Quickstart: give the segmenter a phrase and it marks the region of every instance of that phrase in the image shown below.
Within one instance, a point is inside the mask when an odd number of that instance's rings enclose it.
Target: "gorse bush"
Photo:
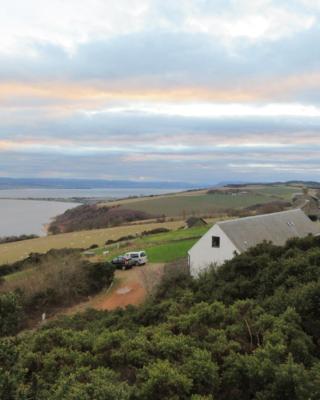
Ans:
[[[15,328],[10,329],[4,328],[9,322],[9,326],[13,326],[11,319],[14,319],[16,314],[22,317],[22,313],[17,313],[18,309],[24,312],[24,322],[28,322],[28,320],[39,319],[41,314],[44,312],[49,315],[62,307],[69,306],[82,300],[86,299],[87,296],[93,294],[110,285],[113,279],[114,267],[108,263],[92,263],[83,258],[79,250],[69,250],[63,249],[49,252],[43,255],[39,254],[35,255],[20,263],[24,266],[24,269],[17,275],[3,282],[0,288],[0,332],[2,330],[8,334],[17,333]],[[11,305],[12,313],[5,311],[10,309]],[[19,326],[23,321],[21,320]]]
[[[283,248],[265,242],[228,262],[217,270],[211,269],[195,281],[183,273],[172,273],[168,271],[155,296],[140,308],[130,307],[109,312],[91,310],[71,317],[63,317],[49,323],[41,329],[15,338],[3,338],[0,342],[0,399],[107,399],[234,400],[319,400],[320,393],[320,238],[309,238],[289,241]]]
[[[5,336],[15,334],[18,332],[21,327],[23,318],[23,312],[22,308],[21,301],[19,294],[10,292],[0,296],[0,336]]]

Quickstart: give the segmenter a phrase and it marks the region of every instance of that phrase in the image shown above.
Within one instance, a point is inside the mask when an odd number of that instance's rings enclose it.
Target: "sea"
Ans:
[[[77,199],[82,198],[97,200],[107,199],[105,200],[125,198],[132,196],[137,196],[156,195],[173,192],[181,190],[167,189],[103,189],[45,189],[24,188],[22,189],[0,189],[0,237],[27,234],[35,234],[41,236],[46,236],[46,225],[50,223],[54,217],[80,204]]]

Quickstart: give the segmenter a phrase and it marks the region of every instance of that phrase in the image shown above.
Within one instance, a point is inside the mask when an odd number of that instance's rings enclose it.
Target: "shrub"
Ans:
[[[320,257],[319,237],[290,240],[282,248],[265,242],[216,269],[212,268],[198,279],[193,279],[184,273],[185,264],[171,264],[165,268],[164,280],[157,296],[140,307],[129,307],[108,312],[92,310],[50,321],[39,330],[0,341],[0,399],[107,399],[225,400],[229,399],[246,400],[305,400],[318,400],[320,396],[320,345],[319,341]],[[99,264],[93,273],[93,282],[104,278],[104,266]],[[81,264],[87,273],[89,264]]]
[[[111,284],[113,279],[115,268],[112,263],[104,262],[97,263],[89,263],[85,266],[87,273],[87,278],[88,290],[89,294],[97,292],[101,290],[102,288],[107,287]]]
[[[16,236],[12,236],[0,237],[0,244],[9,243],[26,240],[37,238],[40,236],[32,234],[28,235],[27,235],[23,234],[25,235]]]
[[[11,280],[6,281],[0,288],[1,292],[6,293],[13,292],[19,290],[22,295],[22,302],[25,312],[32,318],[37,317],[44,312],[51,314],[58,307],[62,307],[71,305],[84,299],[89,295],[93,294],[100,290],[105,286],[109,286],[112,282],[114,271],[113,265],[108,263],[92,263],[82,258],[79,250],[75,250],[69,251],[64,250],[60,251],[51,251],[43,255],[31,258],[36,260],[34,266],[30,260],[28,262],[28,269],[25,274],[20,275]]]
[[[165,233],[170,232],[170,229],[163,227],[158,227],[160,228],[155,228],[151,230],[145,231],[142,232],[142,236],[145,236],[154,234]]]
[[[22,324],[23,314],[22,308],[21,301],[19,294],[10,292],[12,293],[7,293],[0,295],[0,336],[15,335],[19,330]]]

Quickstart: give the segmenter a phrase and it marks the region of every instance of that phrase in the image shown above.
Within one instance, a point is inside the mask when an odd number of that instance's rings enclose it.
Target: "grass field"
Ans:
[[[116,256],[131,251],[144,250],[147,252],[148,258],[151,263],[164,263],[177,260],[187,256],[187,252],[200,237],[209,229],[211,225],[206,226],[172,231],[170,232],[147,236],[123,243],[118,248],[115,244],[108,247],[109,253],[108,255],[103,255],[104,248],[97,249],[96,252],[100,260],[105,260],[110,261]]]
[[[98,260],[101,261],[111,261],[113,257],[126,252],[143,249],[147,251],[148,257],[150,263],[164,263],[177,260],[187,256],[187,252],[198,239],[209,229],[211,225],[201,227],[197,227],[189,229],[181,229],[163,233],[140,237],[120,244],[120,248],[117,244],[106,246],[102,246],[95,250],[96,257],[94,257],[94,261]],[[33,267],[25,270],[19,271],[5,276],[5,280],[8,282],[23,278],[33,274],[34,270]],[[110,251],[108,255],[102,255],[106,248]],[[58,235],[62,237],[66,235]]]
[[[168,242],[175,239],[186,239],[195,236],[200,236],[208,229],[209,225],[205,227],[176,230],[184,225],[184,221],[167,221],[169,222],[131,225],[95,230],[77,232],[55,235],[29,240],[4,244],[0,244],[0,269],[2,264],[14,262],[26,258],[31,252],[44,253],[51,249],[72,248],[87,248],[93,244],[98,244],[100,253],[105,249],[104,245],[107,240],[116,240],[123,236],[139,234],[146,231],[161,227],[165,227],[173,231],[171,232],[147,236],[137,240],[137,244],[141,247],[146,246],[150,247],[153,244]],[[213,224],[217,219],[208,219],[209,224]]]
[[[182,240],[165,244],[154,246],[147,249],[148,258],[151,263],[163,263],[175,261],[182,258],[186,257],[188,251],[198,239],[188,239],[186,240]]]
[[[240,190],[248,193],[226,193],[227,188],[223,188],[220,193],[208,194],[206,190],[167,195],[119,201],[114,203],[122,207],[147,212],[154,215],[179,216],[184,216],[193,214],[200,215],[213,214],[225,209],[239,209],[258,204],[263,204],[278,200],[289,201],[292,197],[293,193],[299,192],[301,189],[297,187],[284,185],[271,185],[259,186],[252,185],[239,188]]]
[[[260,189],[259,188],[259,193],[264,194],[262,195],[274,196],[281,199],[289,201],[291,200],[294,193],[301,192],[301,188],[297,187],[281,185],[277,186],[267,186]]]
[[[0,267],[1,269],[1,264],[10,263],[26,258],[32,252],[44,253],[53,248],[55,249],[66,248],[86,248],[93,244],[97,244],[102,247],[107,240],[116,240],[123,236],[138,234],[146,230],[150,230],[160,227],[165,227],[171,229],[177,229],[185,224],[183,221],[174,221],[171,222],[143,224],[131,225],[95,230],[75,232],[44,237],[23,241],[4,244],[0,244]]]

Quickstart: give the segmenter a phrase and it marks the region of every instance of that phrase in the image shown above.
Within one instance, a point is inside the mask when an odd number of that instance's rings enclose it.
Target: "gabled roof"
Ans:
[[[296,209],[287,211],[248,217],[219,222],[217,224],[229,238],[236,248],[241,252],[264,241],[264,240],[273,242],[276,245],[284,245],[287,240],[293,237],[304,237],[310,234],[319,234],[320,230],[320,225],[311,221],[302,210]]]

